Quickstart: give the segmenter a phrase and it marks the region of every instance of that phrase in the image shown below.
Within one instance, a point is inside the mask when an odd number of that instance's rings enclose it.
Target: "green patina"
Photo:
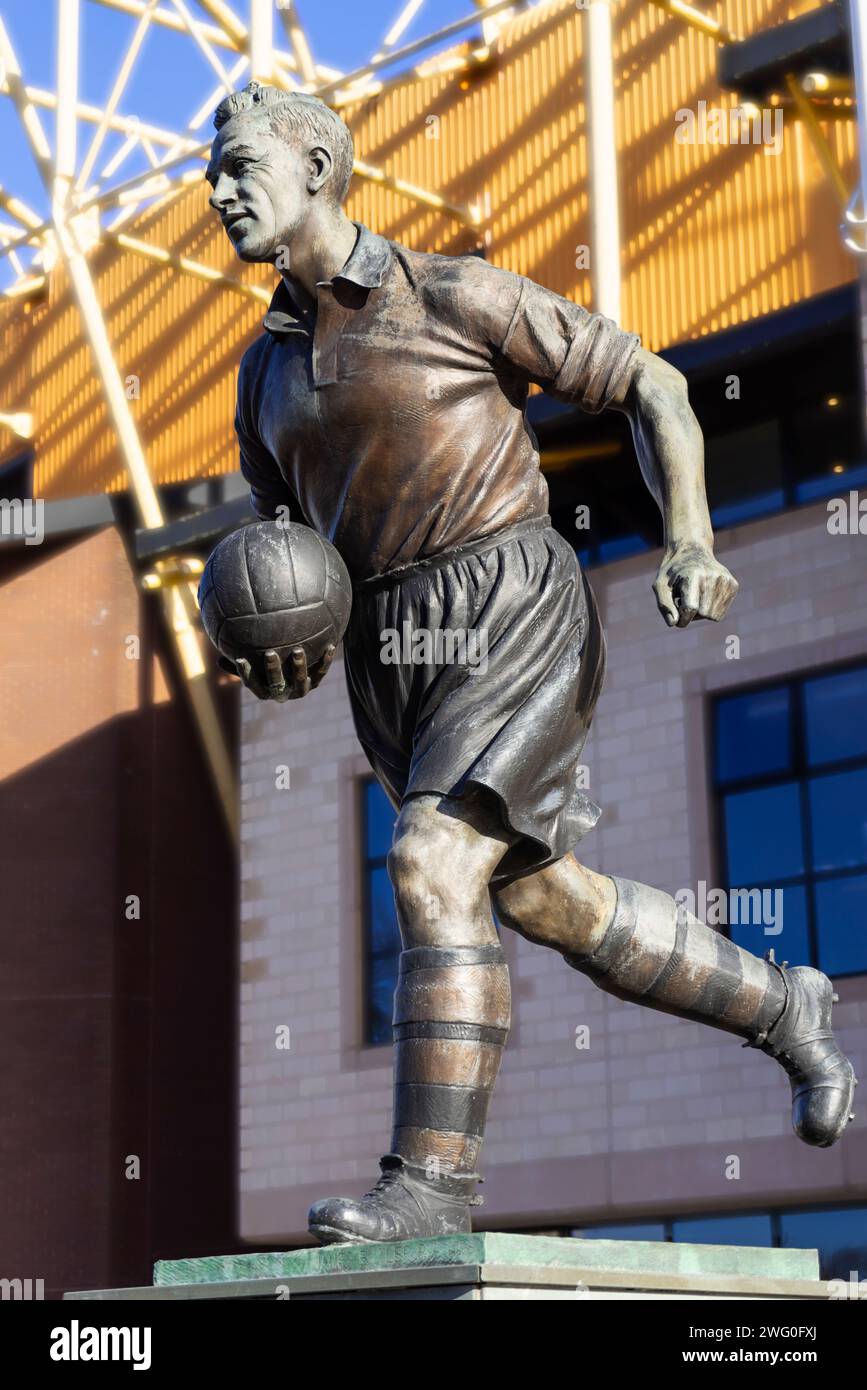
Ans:
[[[592,1240],[493,1233],[480,1233],[378,1244],[346,1244],[284,1252],[244,1254],[160,1261],[155,1265],[154,1283],[161,1286],[241,1280],[451,1266],[506,1266],[533,1270],[548,1267],[585,1270],[704,1276],[715,1275],[812,1280],[819,1279],[817,1251],[597,1239]]]

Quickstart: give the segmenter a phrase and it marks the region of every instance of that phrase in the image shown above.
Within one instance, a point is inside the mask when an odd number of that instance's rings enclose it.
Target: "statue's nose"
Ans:
[[[231,189],[228,179],[227,181],[222,173],[218,178],[214,186],[213,191],[208,200],[209,204],[213,210],[219,213],[228,203],[231,199]]]

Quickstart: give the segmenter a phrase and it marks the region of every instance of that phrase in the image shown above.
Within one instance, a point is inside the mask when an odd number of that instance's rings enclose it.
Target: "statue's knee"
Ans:
[[[406,834],[394,844],[387,857],[387,867],[398,908],[401,912],[412,913],[433,890],[433,877],[430,866],[430,854],[423,837],[419,835]]]
[[[445,836],[410,831],[398,836],[388,856],[387,863],[405,946],[440,944],[456,935],[465,944],[473,944],[477,937],[486,940],[493,930],[487,895],[487,881],[481,873],[475,873]]]
[[[606,896],[608,881],[583,869],[571,854],[542,870],[516,881],[500,892],[495,899],[495,910],[501,922],[531,941],[561,950],[582,950],[595,939],[613,909]]]
[[[546,938],[548,896],[543,885],[538,882],[538,874],[516,881],[495,895],[494,906],[498,920],[505,926],[532,941],[544,942]]]

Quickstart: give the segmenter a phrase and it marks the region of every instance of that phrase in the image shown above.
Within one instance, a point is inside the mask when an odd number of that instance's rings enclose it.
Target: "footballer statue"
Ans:
[[[679,908],[671,896],[645,884],[595,873],[573,851],[601,813],[581,788],[580,757],[603,677],[606,648],[595,601],[571,545],[551,526],[535,437],[525,415],[529,384],[592,413],[614,409],[629,418],[642,476],[662,512],[665,552],[653,587],[661,617],[672,630],[727,614],[738,583],[716,558],[703,477],[703,442],[682,375],[612,322],[523,277],[471,255],[426,254],[388,240],[348,218],[342,208],[353,168],[352,135],[320,98],[253,84],[220,102],[209,169],[210,202],[241,261],[272,263],[281,275],[263,329],[240,363],[236,423],[242,467],[258,517],[304,523],[340,553],[352,585],[352,605],[344,643],[345,672],[358,739],[398,815],[388,863],[403,944],[394,1002],[394,1129],[379,1179],[365,1195],[319,1200],[310,1213],[310,1231],[322,1242],[376,1242],[470,1231],[487,1110],[510,1025],[510,979],[493,920],[550,949],[614,996],[730,1032],[778,1061],[790,1077],[794,1131],[808,1145],[833,1145],[849,1121],[856,1077],[831,1034],[832,984],[819,970],[758,958]],[[309,664],[302,649],[232,666],[256,697],[281,701],[303,697],[323,679],[334,644]],[[385,631],[484,632],[484,662],[447,661],[439,645],[423,661],[382,660]]]

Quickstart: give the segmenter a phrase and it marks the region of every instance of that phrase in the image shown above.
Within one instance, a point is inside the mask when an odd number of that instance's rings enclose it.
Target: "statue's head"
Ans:
[[[252,82],[243,90],[226,96],[215,110],[214,123],[217,131],[206,176],[214,189],[209,204],[218,212],[237,255],[244,261],[274,261],[305,221],[315,198],[338,209],[346,196],[353,168],[353,141],[347,126],[322,100],[310,94],[290,92]]]

